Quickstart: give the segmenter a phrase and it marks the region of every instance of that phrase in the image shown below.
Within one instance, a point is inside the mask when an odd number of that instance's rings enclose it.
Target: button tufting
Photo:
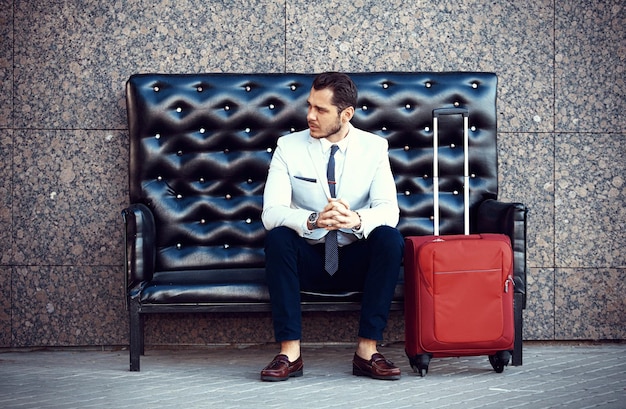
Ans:
[[[248,180],[247,178],[247,183],[250,184],[254,181],[253,180],[249,178]]]
[[[457,146],[453,143],[451,143],[450,146],[451,149],[455,149],[456,147]]]
[[[229,200],[233,197],[229,194],[226,194],[225,197],[228,201]]]
[[[205,132],[205,128],[200,128],[199,132],[202,134],[206,133]]]
[[[231,151],[227,148],[225,148],[224,151],[225,154],[227,154]]]
[[[272,153],[273,149],[271,148],[267,148],[266,151],[268,153]]]
[[[205,219],[201,219],[200,222],[202,224],[206,224],[206,220]]]
[[[227,111],[231,110],[230,109],[230,107],[231,106],[228,105],[224,106],[224,110]]]
[[[160,90],[161,89],[157,86],[154,86],[153,89],[154,92],[159,92]]]
[[[182,199],[183,196],[181,194],[177,194],[176,198],[178,199]]]
[[[407,151],[409,151],[410,148],[407,144],[405,147],[404,145],[404,150]]]
[[[182,244],[181,243],[177,243],[176,246],[176,248],[180,250],[182,248]]]
[[[201,86],[199,86],[196,88],[197,92],[201,92],[203,91],[203,87]]]
[[[177,107],[176,110],[176,112],[180,112],[178,113],[182,112],[182,107]]]
[[[458,195],[459,194],[458,190],[454,190],[453,193],[453,195]]]
[[[459,107],[460,105],[461,104],[457,101],[455,101],[454,104],[455,107]]]
[[[245,222],[247,223],[245,224],[250,224],[252,223],[252,219],[248,218],[247,218]]]
[[[477,128],[475,127],[477,126],[471,126],[471,131],[475,132]]]
[[[364,111],[368,110],[368,108],[365,104],[364,106],[363,104],[362,109]]]
[[[387,127],[385,126],[384,126],[380,129],[383,131],[387,131]]]
[[[251,129],[249,128],[245,128],[244,132],[246,133],[250,133],[251,131]]]
[[[294,133],[295,132],[295,128],[291,127],[290,130],[291,133]]]
[[[479,85],[475,82],[472,83],[472,88],[476,89],[478,86]]]
[[[405,196],[409,196],[411,194],[410,191],[409,192],[408,190],[404,192],[404,194]]]
[[[246,85],[245,88],[246,92],[250,92],[251,91],[251,87],[248,85]]]
[[[434,220],[434,216],[432,214],[429,218],[430,220]]]
[[[406,104],[405,107],[407,110],[410,109],[411,109],[411,105],[410,104]]]
[[[228,244],[224,244],[223,247],[225,249],[227,249],[231,246]]]
[[[157,133],[155,136],[155,139],[160,139],[161,137],[161,135]]]
[[[200,183],[205,183],[205,180],[202,176],[199,180]]]
[[[298,88],[297,87],[295,84],[292,84],[290,87],[291,90],[294,91]]]
[[[177,154],[177,156],[182,156],[183,154],[183,152],[182,151],[178,151]]]
[[[424,174],[423,177],[423,179],[428,179],[429,178],[428,174]]]
[[[476,176],[475,172],[474,174],[473,172],[470,176],[471,178],[475,178]]]
[[[163,177],[162,179],[162,176],[158,176],[157,179],[158,181],[162,181]]]
[[[425,85],[426,88],[430,88],[432,86],[431,82],[426,82]]]
[[[382,87],[385,89],[389,88],[389,84],[388,83],[384,83],[383,82]]]
[[[427,132],[429,132],[430,131],[430,127],[427,126],[423,129]]]
[[[276,107],[275,106],[274,104],[270,104],[269,107],[270,110],[272,110]]]

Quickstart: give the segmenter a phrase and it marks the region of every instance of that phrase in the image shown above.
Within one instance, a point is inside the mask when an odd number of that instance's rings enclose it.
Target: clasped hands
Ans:
[[[359,229],[361,222],[359,215],[354,211],[350,210],[349,204],[344,200],[331,198],[328,203],[320,213],[316,225],[327,230],[352,229]]]

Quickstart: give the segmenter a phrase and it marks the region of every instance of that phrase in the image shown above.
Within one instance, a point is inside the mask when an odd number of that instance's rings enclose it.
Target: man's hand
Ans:
[[[360,219],[357,213],[351,210],[348,203],[342,199],[329,199],[329,202],[322,211],[318,220],[317,225],[328,230],[349,229],[356,227],[360,225]]]

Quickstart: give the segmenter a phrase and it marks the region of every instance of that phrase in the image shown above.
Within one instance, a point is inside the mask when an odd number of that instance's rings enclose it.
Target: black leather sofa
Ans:
[[[140,355],[144,353],[143,316],[151,313],[237,311],[269,311],[269,297],[264,281],[264,229],[260,219],[264,183],[276,140],[281,135],[306,128],[306,102],[313,74],[134,74],[127,82],[127,102],[130,145],[129,172],[129,206],[122,211],[125,223],[125,265],[130,324],[130,371],[140,370]],[[526,209],[523,204],[498,202],[496,97],[497,77],[492,73],[460,72],[428,73],[381,72],[350,74],[359,88],[359,100],[353,124],[388,139],[390,160],[396,183],[401,214],[399,228],[405,236],[432,234],[432,110],[444,107],[463,107],[469,110],[470,134],[470,197],[471,231],[504,233],[510,236],[514,248],[516,341],[512,364],[522,365],[522,310],[525,306],[526,272]],[[440,178],[441,234],[463,233],[462,121],[450,118],[440,120]],[[359,293],[340,294],[303,294],[303,311],[359,310]],[[402,309],[403,281],[399,279],[393,309]]]

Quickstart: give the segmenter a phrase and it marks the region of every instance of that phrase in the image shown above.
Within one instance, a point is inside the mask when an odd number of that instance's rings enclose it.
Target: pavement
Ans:
[[[0,408],[151,408],[295,408],[304,409],[327,408],[530,408],[566,408],[571,409],[594,408],[626,408],[626,343],[537,343],[527,342],[524,347],[524,366],[509,366],[499,375],[493,370],[486,357],[434,358],[425,377],[421,377],[412,371],[401,343],[383,346],[379,350],[403,369],[402,379],[395,381],[382,381],[353,376],[351,372],[351,361],[354,349],[349,345],[303,345],[304,376],[281,382],[260,382],[259,372],[277,352],[275,345],[237,346],[218,346],[198,348],[147,349],[141,360],[141,372],[129,372],[128,351],[123,349],[0,350]]]

